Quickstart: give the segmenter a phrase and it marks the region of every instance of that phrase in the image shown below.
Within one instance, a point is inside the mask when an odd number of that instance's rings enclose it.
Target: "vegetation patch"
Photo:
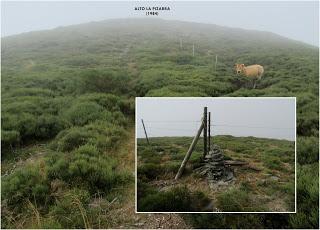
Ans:
[[[205,178],[198,175],[193,170],[200,166],[203,153],[203,141],[200,139],[198,144],[189,160],[183,177],[179,180],[179,184],[192,191],[186,199],[192,199],[188,202],[191,204],[195,198],[191,194],[199,192],[209,201],[205,202],[195,202],[203,206],[195,208],[192,206],[187,207],[191,210],[198,210],[232,212],[252,212],[275,211],[294,211],[294,199],[295,195],[294,186],[295,151],[294,142],[283,140],[278,140],[250,137],[216,136],[212,138],[211,142],[220,146],[224,151],[225,159],[234,160],[240,160],[249,164],[249,166],[235,166],[232,168],[234,172],[236,180],[228,186],[218,186],[219,189],[210,189],[208,182]],[[138,148],[138,166],[137,171],[138,180],[142,183],[141,188],[139,182],[137,188],[139,196],[138,203],[145,202],[141,207],[147,210],[154,208],[146,205],[148,200],[158,199],[162,202],[170,202],[166,198],[166,189],[164,193],[162,184],[170,184],[178,171],[192,138],[186,137],[158,137],[149,139],[151,146],[143,139],[137,139]],[[175,208],[170,211],[186,209],[188,208],[181,203],[181,208],[170,206],[171,204],[158,205],[157,211],[161,211],[160,208],[165,208],[167,212],[169,208]],[[147,186],[155,186],[159,191],[140,192],[140,189],[145,190]],[[159,152],[158,146],[162,146],[161,155]],[[150,198],[146,199],[150,194],[154,194]],[[283,197],[279,203],[279,197]]]

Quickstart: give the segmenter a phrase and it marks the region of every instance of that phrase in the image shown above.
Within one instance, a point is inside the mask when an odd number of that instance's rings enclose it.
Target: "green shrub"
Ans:
[[[82,128],[77,128],[76,127],[63,131],[59,133],[54,141],[51,146],[54,149],[58,151],[70,151],[88,142],[88,140],[90,137],[88,133]]]
[[[311,229],[318,228],[319,224],[319,164],[315,163],[310,165],[306,165],[296,168],[298,169],[297,174],[297,213],[290,215],[289,220],[290,228],[309,228]]]
[[[127,84],[123,84],[123,82],[128,82],[129,78],[128,74],[120,70],[116,72],[117,71],[109,71],[91,70],[87,70],[82,73],[82,84],[83,82],[82,88],[84,92],[92,92],[115,93],[125,93],[129,92],[130,88]]]
[[[1,130],[1,144],[3,148],[9,147],[9,146],[13,147],[14,146],[20,142],[20,133],[18,131],[14,130],[7,131],[5,130]]]
[[[282,184],[279,186],[282,192],[287,195],[286,203],[288,204],[288,209],[294,211],[295,209],[295,183],[293,180],[287,183],[283,184]]]
[[[221,214],[218,213],[214,214],[182,214],[182,216],[186,222],[195,228],[200,229],[223,229],[227,228],[234,229],[261,229],[265,227],[270,229],[272,225],[276,228],[280,226],[284,226],[285,221],[279,221],[280,218],[278,213],[276,220],[269,216],[273,214],[266,215],[260,214],[261,215],[255,214]],[[269,218],[268,217],[272,220],[268,224],[263,221]]]
[[[281,161],[277,158],[270,156],[266,156],[268,157],[264,157],[264,165],[269,169],[282,170],[284,170],[284,166],[283,168]]]
[[[204,193],[199,191],[191,192],[185,187],[177,187],[173,188],[168,191],[164,192],[159,192],[153,187],[148,184],[138,180],[137,190],[138,206],[138,211],[157,211],[161,212],[166,211],[183,211],[187,212],[194,211],[208,211],[203,209],[210,203],[210,199],[206,197]]]
[[[17,122],[17,130],[19,131],[22,138],[25,139],[29,137],[33,138],[35,136],[37,124],[37,120],[35,116],[31,114],[27,113],[23,113],[19,115],[19,118]]]
[[[90,194],[86,190],[80,189],[75,188],[70,190],[57,199],[54,205],[51,207],[48,215],[53,217],[55,221],[54,225],[58,224],[59,225],[65,228],[91,228],[88,226],[87,213],[87,206],[90,199]],[[53,226],[49,223],[50,228]]]
[[[52,197],[48,196],[50,189],[50,185],[46,175],[45,169],[36,165],[32,165],[34,166],[29,166],[19,169],[10,175],[2,179],[2,200],[6,200],[9,207],[17,208],[21,208],[25,203],[28,199],[32,202],[36,202],[39,204],[44,204],[48,203]]]
[[[122,106],[126,107],[126,101],[121,98],[118,96],[112,94],[100,93],[89,93],[91,94],[87,94],[81,95],[78,99],[78,100],[80,103],[89,102],[93,102],[101,106],[106,110],[111,112],[120,111],[121,111]]]
[[[102,118],[102,115],[103,107],[93,102],[83,102],[81,103],[77,103],[75,104],[69,109],[65,112],[65,116],[68,121],[72,124],[81,126],[82,125],[88,124],[88,123],[96,120]]]
[[[90,139],[89,137],[88,142],[89,143],[96,146],[100,149],[102,150],[106,150],[117,146],[126,135],[126,133],[125,129],[121,126],[111,122],[111,123],[104,121],[97,121],[95,122],[87,125],[82,128],[90,135]]]
[[[162,155],[158,154],[155,150],[153,146],[145,145],[143,146],[139,145],[137,146],[138,150],[138,154],[140,159],[143,163],[148,163],[159,164],[157,163],[161,162]],[[144,162],[145,159],[148,162]]]
[[[192,63],[193,59],[194,58],[190,55],[186,55],[184,54],[185,55],[180,55],[176,56],[174,61],[179,65],[184,65]]]
[[[166,172],[171,173],[169,172],[173,173],[177,173],[180,167],[181,163],[181,162],[174,161],[170,161],[166,163],[163,167],[164,167]]]
[[[82,145],[87,144],[95,145],[99,150],[106,150],[117,146],[118,144],[126,134],[126,132],[123,127],[116,125],[108,123],[110,122],[101,121],[97,121],[87,125],[83,127],[74,127],[62,131],[57,135],[55,139],[51,144],[51,148],[58,151],[64,151],[62,152],[70,151]]]
[[[191,204],[191,199],[190,194],[187,188],[185,187],[176,187],[169,191],[165,192],[160,192],[153,194],[148,195],[140,199],[138,205],[138,211],[153,212],[169,212],[190,211],[191,209],[190,202]]]
[[[134,100],[130,98],[130,99],[121,100],[119,104],[121,112],[126,115],[133,116],[135,113],[135,102]]]
[[[203,154],[204,153],[198,152],[194,152],[194,154],[193,152],[190,158],[189,161],[191,164],[197,164],[202,160]]]
[[[164,174],[164,169],[161,165],[153,163],[144,163],[146,164],[139,165],[137,171],[137,177],[143,180],[153,180],[160,176]]]
[[[71,160],[71,156],[70,155],[66,155],[59,153],[55,154],[52,154],[46,157],[47,173],[48,179],[51,181],[57,179],[64,181],[62,180],[70,179],[68,171],[68,168]]]
[[[135,86],[135,90],[139,96],[144,96],[148,93],[147,92],[153,89],[158,89],[171,84],[176,81],[175,80],[172,76],[172,72],[167,70],[146,70],[141,73],[141,76]]]
[[[151,194],[155,194],[157,191],[156,189],[147,183],[144,182],[138,178],[137,181],[137,197],[138,203],[140,199],[146,196]]]
[[[319,147],[319,141],[317,137],[298,137],[297,140],[297,156],[299,164],[309,164],[314,163],[319,161],[319,150],[318,145]]]
[[[66,127],[66,123],[62,120],[57,117],[58,116],[48,115],[43,115],[39,117],[38,118],[36,124],[35,133],[35,137],[38,138],[49,138],[53,137],[62,130]]]
[[[20,137],[19,142],[24,140],[43,139],[47,139],[55,136],[58,132],[62,130],[66,127],[66,123],[62,120],[56,116],[48,114],[45,114],[38,116],[28,113],[21,113],[17,115],[8,114],[4,116],[2,120],[3,124],[3,129],[8,130],[14,130],[18,132]]]
[[[58,178],[68,182],[76,186],[81,185],[79,186],[86,187],[92,193],[97,193],[98,191],[107,192],[113,188],[121,184],[128,182],[131,178],[128,172],[120,172],[116,169],[117,163],[115,159],[105,156],[94,146],[88,144],[81,146],[72,152],[66,159],[56,157],[47,161],[50,166],[48,170],[48,176],[50,179],[54,179]]]
[[[233,212],[237,211],[240,212],[259,211],[263,211],[265,207],[259,206],[260,205],[254,203],[254,201],[250,199],[247,189],[247,187],[243,188],[245,189],[236,189],[234,188],[222,193],[217,196],[217,206],[221,211],[228,212]]]
[[[10,97],[14,97],[31,96],[37,96],[46,97],[50,97],[54,96],[54,94],[51,90],[47,89],[37,88],[18,88],[20,89],[15,89],[13,90],[9,93]]]

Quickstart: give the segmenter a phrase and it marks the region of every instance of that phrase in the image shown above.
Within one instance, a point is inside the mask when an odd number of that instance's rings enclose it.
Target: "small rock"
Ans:
[[[232,171],[229,170],[225,173],[227,174],[225,179],[223,180],[225,181],[229,181],[233,179],[234,177],[234,176]]]

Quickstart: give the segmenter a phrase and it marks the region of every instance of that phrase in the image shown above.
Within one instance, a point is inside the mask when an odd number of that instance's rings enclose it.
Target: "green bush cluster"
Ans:
[[[43,214],[47,216],[54,217],[54,221],[45,218],[42,224],[50,226],[63,226],[83,228],[88,227],[83,221],[81,212],[86,212],[88,203],[97,193],[106,196],[113,190],[132,181],[132,175],[126,171],[120,171],[117,167],[118,163],[116,159],[109,156],[98,150],[95,146],[86,144],[68,153],[55,153],[48,156],[36,166],[30,164],[21,168],[10,175],[2,179],[2,200],[4,203],[4,208],[18,213],[28,210],[28,202],[35,206]],[[7,219],[4,222],[4,226],[11,226]]]
[[[66,127],[66,123],[60,119],[56,116],[50,115],[44,115],[36,116],[29,113],[23,113],[16,115],[3,115],[2,120],[3,125],[2,130],[5,135],[11,134],[11,137],[13,137],[12,134],[15,133],[15,138],[5,138],[1,141],[6,145],[13,145],[17,143],[23,143],[28,140],[37,139],[46,139],[55,136],[58,132],[62,130]]]
[[[20,133],[18,131],[12,130],[9,131],[3,130],[1,132],[1,146],[4,148],[12,147],[17,145],[20,141]]]
[[[130,87],[123,83],[128,81],[130,79],[128,74],[127,73],[122,71],[122,69],[118,69],[117,71],[95,70],[88,70],[83,72],[81,77],[82,79],[83,86],[81,88],[86,92],[93,92],[108,93],[121,94],[125,94],[130,92]]]
[[[30,207],[38,211],[41,219],[39,223],[28,222],[30,228],[90,228],[89,222],[93,222],[95,213],[92,209],[88,214],[88,202],[98,193],[105,198],[112,190],[133,181],[131,174],[125,170],[121,171],[117,170],[118,163],[117,158],[109,156],[108,151],[115,151],[121,141],[127,134],[126,128],[133,117],[134,111],[134,104],[132,99],[103,93],[88,93],[75,97],[65,95],[60,96],[58,92],[54,94],[49,90],[39,90],[33,89],[14,92],[14,99],[5,97],[2,120],[2,141],[3,159],[9,159],[9,154],[31,141],[37,142],[52,139],[40,149],[45,153],[45,160],[33,160],[25,166],[23,165],[2,179],[2,199],[7,215],[2,224],[8,228],[16,227],[14,220],[22,213],[26,216],[34,215]],[[89,216],[90,221],[83,221],[84,214]],[[55,188],[60,182],[63,186]],[[17,151],[13,156],[19,156]],[[49,146],[52,150],[47,149]]]
[[[84,103],[79,103],[72,105],[69,109],[65,111],[65,116],[67,121],[68,121],[73,125],[78,126],[82,126],[99,119],[102,119],[103,115],[103,107],[93,102],[82,102]]]
[[[191,203],[191,197],[189,192],[187,188],[181,187],[176,187],[178,188],[174,188],[169,191],[165,192],[159,192],[152,194],[147,195],[147,196],[140,200],[139,199],[138,208],[139,211],[154,212],[165,212],[176,211],[174,212],[183,211],[190,211],[191,209],[190,205]]]
[[[236,212],[234,211],[240,212],[261,211],[265,211],[264,207],[260,206],[257,204],[251,199],[250,198],[246,187],[242,187],[238,189],[231,189],[223,193],[218,195],[217,200],[217,206],[221,211],[230,212]]]
[[[203,207],[209,204],[210,200],[200,191],[191,192],[187,187],[182,187],[180,186],[171,188],[166,191],[158,191],[149,185],[138,180],[139,189],[137,194],[138,200],[138,211],[153,212],[183,212],[198,211],[202,211]]]
[[[99,120],[110,124],[99,124],[106,126],[109,131],[105,131],[103,135],[107,134],[118,133],[112,129],[118,129],[119,133],[123,133],[123,129],[128,123],[128,119],[125,115],[131,117],[133,113],[132,101],[115,95],[94,93],[90,94],[85,94],[75,99],[68,97],[45,97],[33,96],[38,91],[27,91],[24,93],[32,93],[28,96],[18,94],[17,99],[15,100],[8,98],[2,109],[3,113],[2,118],[2,131],[4,138],[2,138],[3,148],[19,144],[23,144],[27,141],[53,138],[59,133],[69,129],[72,130],[73,126],[84,126],[88,125],[88,129],[93,130],[90,124],[95,123],[97,127]],[[111,124],[120,127],[112,128]]]
[[[66,182],[75,186],[80,185],[86,188],[88,188],[91,193],[96,193],[99,191],[103,192],[107,192],[117,185],[122,184],[130,180],[130,175],[126,172],[120,172],[116,171],[117,161],[114,159],[103,155],[95,146],[91,145],[83,145],[78,148],[69,154],[66,159],[62,159],[56,156],[54,159],[49,159],[48,162],[49,167],[48,172],[48,177],[52,180],[56,179],[60,179]]]
[[[319,210],[317,206],[319,203],[319,173],[318,175],[319,163],[314,163],[310,165],[306,165],[298,167],[297,178],[298,176],[297,185],[297,213],[290,215],[289,220],[290,228],[318,228],[319,222]]]
[[[7,205],[15,209],[21,209],[25,202],[29,200],[29,201],[36,202],[39,204],[46,204],[51,201],[51,197],[48,196],[50,189],[50,183],[47,177],[46,172],[43,166],[37,165],[33,165],[25,168],[19,169],[14,173],[2,179],[2,200],[6,201]]]
[[[297,140],[297,150],[299,154],[297,154],[297,159],[298,163],[302,165],[307,164],[311,164],[319,161],[319,149],[315,147],[319,145],[319,139],[316,137],[298,137]]]
[[[55,150],[64,152],[71,151],[74,149],[86,144],[90,144],[96,146],[98,149],[103,150],[111,149],[112,147],[116,147],[117,145],[126,134],[125,129],[121,126],[107,122],[103,121],[97,121],[92,123],[91,123],[82,127],[74,127],[62,131],[57,135],[55,139],[51,144],[51,148]]]
[[[169,161],[164,164],[159,164],[159,160],[158,162],[150,163],[145,163],[138,166],[137,173],[137,177],[142,180],[145,181],[150,181],[165,177],[166,175],[170,173],[175,174],[177,173],[180,167],[181,163],[180,161],[173,161],[171,162]],[[188,169],[186,169],[185,172],[188,172]]]
[[[164,174],[164,168],[158,163],[159,164],[151,163],[146,163],[138,167],[137,172],[138,173],[137,177],[143,180],[153,180],[160,176]]]
[[[42,227],[54,228],[55,224],[59,229],[62,226],[68,226],[71,228],[88,228],[91,226],[87,226],[86,217],[87,211],[87,206],[90,200],[90,195],[87,191],[82,189],[74,188],[64,193],[63,196],[57,199],[54,205],[51,206],[48,214],[55,222],[51,222],[45,221]]]

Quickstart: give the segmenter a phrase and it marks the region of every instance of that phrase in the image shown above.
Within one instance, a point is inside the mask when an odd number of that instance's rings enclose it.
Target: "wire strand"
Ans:
[[[251,128],[256,128],[271,129],[293,129],[295,128],[283,127],[276,127],[260,126],[254,126],[238,125],[229,125],[223,124],[219,124],[217,125],[211,125],[209,126],[216,127],[236,127]]]

